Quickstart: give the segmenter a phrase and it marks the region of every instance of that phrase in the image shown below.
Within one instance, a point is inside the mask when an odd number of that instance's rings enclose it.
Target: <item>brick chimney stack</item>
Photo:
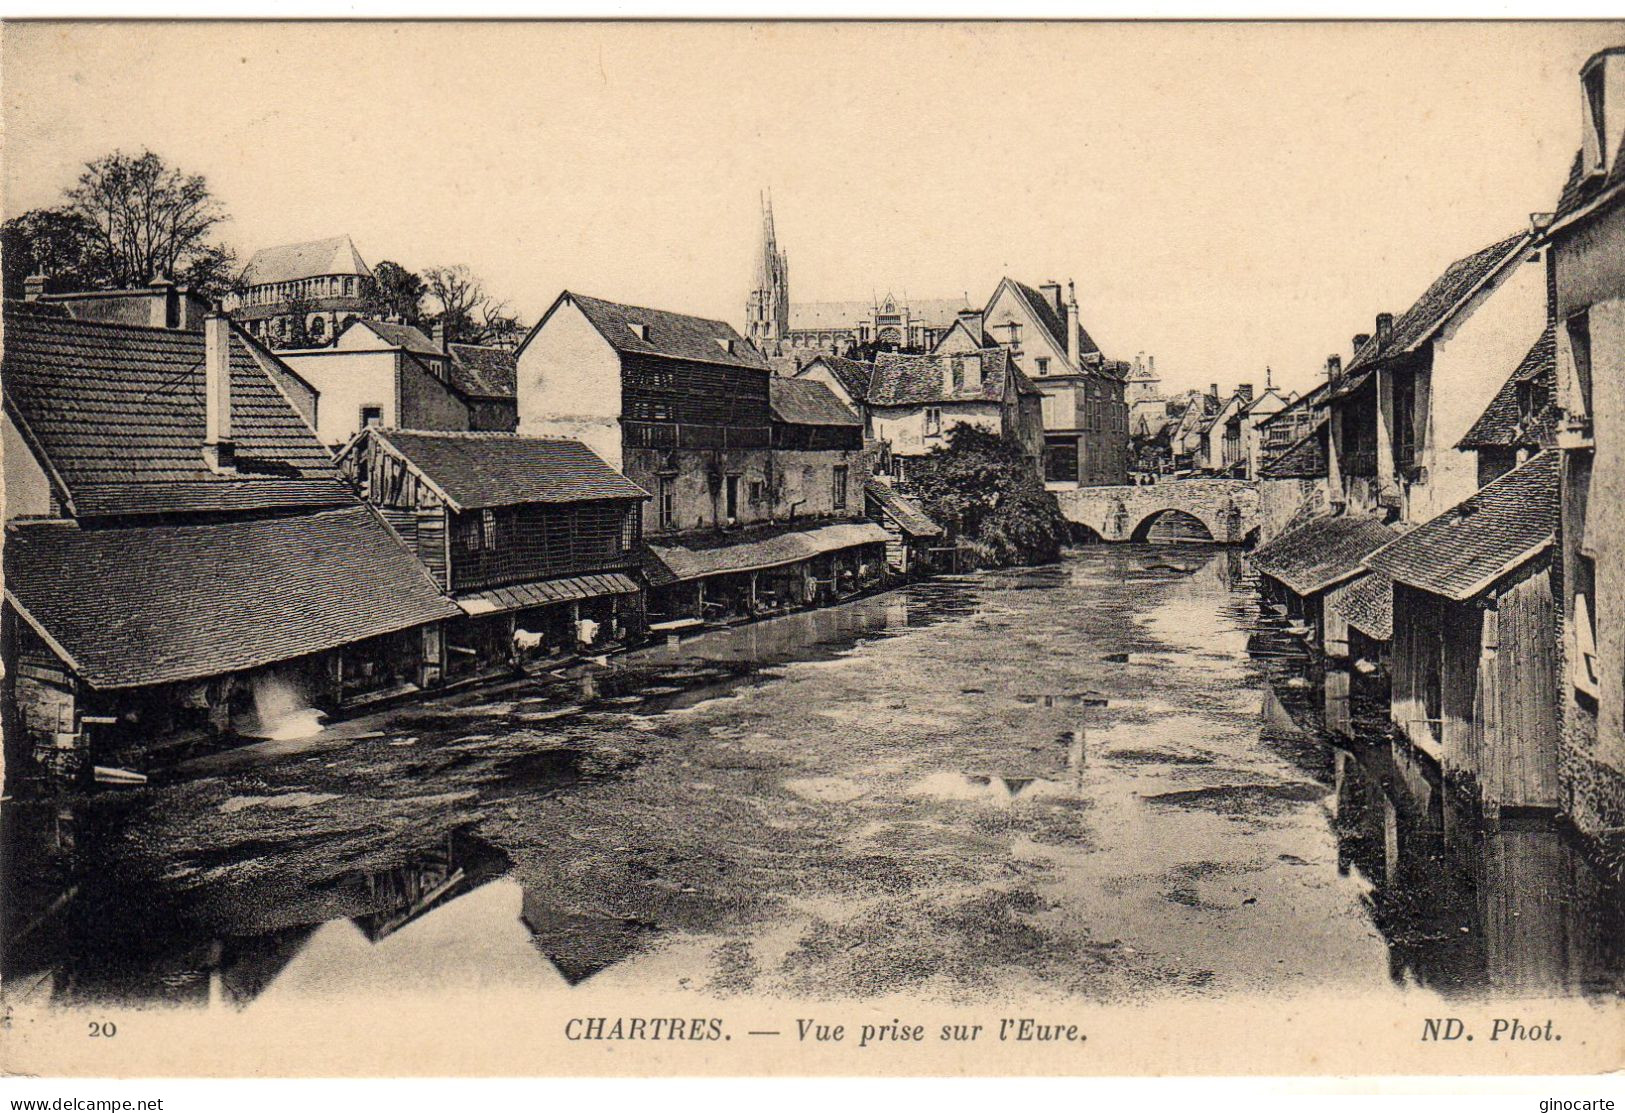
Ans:
[[[1061,292],[1062,288],[1059,282],[1052,280],[1041,285],[1040,289],[1056,312],[1058,316],[1064,316],[1065,310]]]
[[[161,272],[156,274],[148,284],[149,298],[149,326],[157,328],[179,328],[179,308],[177,288],[174,282]]]
[[[1394,319],[1392,313],[1378,313],[1375,319],[1375,333],[1379,350],[1385,349],[1391,344]]]
[[[1254,397],[1254,388],[1252,383],[1240,383],[1237,388],[1237,393],[1245,402],[1251,402]]]
[[[1329,381],[1335,381],[1341,378],[1342,374],[1342,363],[1340,355],[1334,354],[1327,357],[1325,369],[1327,377]]]
[[[1352,349],[1351,356],[1358,353],[1359,349],[1365,345],[1371,338],[1369,334],[1360,333],[1353,336],[1352,341]]]
[[[205,462],[212,472],[234,472],[234,445],[232,423],[232,390],[230,360],[230,320],[216,310],[204,319],[205,436],[202,451]]]
[[[443,320],[436,320],[432,329],[432,340],[435,347],[442,353],[448,352],[445,326]]]
[[[1068,280],[1068,299],[1065,309],[1065,315],[1068,355],[1069,361],[1074,368],[1081,368],[1081,346],[1079,312],[1073,280]]]
[[[36,301],[47,292],[49,283],[48,277],[42,273],[38,273],[25,277],[25,301]]]

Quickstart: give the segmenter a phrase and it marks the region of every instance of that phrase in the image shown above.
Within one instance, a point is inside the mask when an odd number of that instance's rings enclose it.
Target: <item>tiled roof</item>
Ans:
[[[1328,447],[1329,423],[1323,418],[1316,426],[1262,468],[1261,475],[1267,479],[1322,478],[1328,476]]]
[[[817,426],[861,427],[862,421],[823,383],[815,380],[775,376],[769,381],[772,419],[780,423]]]
[[[764,356],[728,323],[668,311],[627,305],[567,292],[560,299],[573,301],[617,352],[643,354],[766,370],[770,368]],[[640,336],[633,326],[641,326],[648,335]]]
[[[808,363],[808,368],[820,362],[829,368],[831,372],[853,399],[861,402],[866,398],[874,370],[874,364],[827,354],[817,357]],[[803,368],[797,375],[804,375],[807,368]]]
[[[901,530],[913,537],[928,538],[942,536],[943,529],[929,517],[916,501],[899,493],[889,484],[878,478],[871,478],[865,485],[865,496],[877,504],[883,514],[893,520]]]
[[[1625,145],[1616,155],[1613,165],[1606,174],[1584,174],[1584,151],[1576,151],[1568,177],[1561,192],[1554,216],[1555,222],[1561,222],[1593,202],[1603,194],[1625,183]],[[1607,124],[1618,133],[1613,117],[1614,109],[1611,105],[1607,110],[1608,115]],[[1624,48],[1611,48],[1616,52]]]
[[[1458,601],[1471,598],[1552,540],[1559,518],[1559,453],[1547,450],[1481,489],[1477,494],[1365,558],[1366,566],[1405,584]]]
[[[1553,328],[1548,326],[1457,446],[1464,450],[1490,447],[1525,448],[1537,449],[1555,446],[1557,425],[1555,337]],[[1519,394],[1525,383],[1545,397],[1545,403],[1528,421],[1524,421]]]
[[[883,528],[873,522],[854,521],[780,533],[760,540],[696,549],[684,545],[649,542],[648,548],[669,574],[671,582],[727,573],[753,571],[796,562],[855,545],[887,542],[890,538]]]
[[[452,343],[447,346],[451,357],[451,376],[453,385],[464,394],[475,398],[512,399],[516,397],[517,359],[515,351],[496,347]]]
[[[447,356],[431,339],[415,326],[403,323],[382,321],[368,318],[357,318],[344,331],[357,328],[365,328],[388,344],[405,349],[419,355],[441,358]]]
[[[75,671],[92,687],[113,688],[190,680],[273,663],[460,614],[439,592],[423,568],[369,507],[353,506],[325,511],[200,525],[83,529],[65,521],[14,523],[7,531],[4,559],[6,593],[29,621],[66,652]]]
[[[370,275],[370,270],[360,256],[348,234],[329,238],[262,249],[254,253],[243,272],[241,281],[246,286],[294,281],[305,278],[328,275]]]
[[[1253,551],[1249,559],[1260,572],[1284,584],[1298,595],[1311,596],[1360,572],[1362,560],[1369,554],[1394,539],[1395,531],[1373,518],[1355,514],[1316,518],[1271,540]]]
[[[962,401],[999,401],[1004,397],[1006,377],[1014,369],[1006,349],[997,347],[982,350],[978,353],[927,355],[881,352],[877,356],[868,396],[870,404],[886,406]],[[963,367],[979,358],[981,362],[982,380],[979,386],[957,390],[945,389],[944,371],[957,364]],[[958,381],[968,381],[968,375],[962,375]]]
[[[648,498],[647,492],[614,469],[579,440],[537,437],[501,432],[442,432],[371,429],[367,433],[410,463],[460,510],[538,503],[561,503]]]
[[[1368,636],[1380,641],[1391,640],[1393,624],[1393,580],[1382,573],[1368,572],[1331,593],[1328,598],[1328,607],[1339,613],[1352,626]]]
[[[3,379],[5,398],[68,488],[74,512],[81,515],[193,512],[307,505],[334,505],[354,501],[315,434],[268,376],[268,366],[292,378],[293,373],[233,328],[231,337],[232,415],[238,474],[221,476],[207,469],[200,450],[204,434],[204,340],[203,333],[70,320],[8,311],[5,320]]]
[[[1530,232],[1520,232],[1453,262],[1445,271],[1404,314],[1395,319],[1391,338],[1387,346],[1380,346],[1374,335],[1353,354],[1344,375],[1333,392],[1333,397],[1345,397],[1361,387],[1380,361],[1393,355],[1413,351],[1445,321],[1466,296],[1510,257],[1525,248],[1531,239]]]

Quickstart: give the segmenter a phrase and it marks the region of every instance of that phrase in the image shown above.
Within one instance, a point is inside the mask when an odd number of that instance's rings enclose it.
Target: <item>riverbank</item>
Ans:
[[[1519,987],[1555,993],[1618,993],[1623,984],[1617,897],[1551,829],[1451,830],[1443,795],[1404,763],[1383,763],[1376,740],[1330,741],[1303,710],[1324,699],[1300,646],[1261,614],[1241,554],[1224,549],[1120,546],[1076,550],[1055,566],[924,582],[836,607],[766,620],[548,676],[396,709],[366,731],[299,751],[243,755],[192,770],[184,783],[5,807],[7,990],[33,1000],[120,999],[240,1008],[402,987],[519,986],[544,997],[572,986],[692,994],[701,999],[872,997],[901,992],[943,1002],[1067,999],[1114,1001],[1322,992],[1471,995]]]

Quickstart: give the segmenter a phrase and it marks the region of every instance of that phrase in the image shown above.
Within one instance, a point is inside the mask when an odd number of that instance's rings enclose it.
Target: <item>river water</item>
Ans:
[[[339,724],[312,739],[263,743],[193,760],[147,787],[4,803],[4,994],[9,1002],[163,1004],[233,1009],[406,990],[571,992],[571,986],[802,999],[908,994],[953,1003],[1040,998],[1114,1000],[1342,990],[1402,994],[1618,994],[1625,983],[1621,898],[1562,831],[1536,817],[1479,824],[1402,745],[1393,745],[1347,675],[1326,677],[1257,599],[1241,554],[1207,546],[1084,547],[1052,567],[921,583],[824,611],[789,616]]]

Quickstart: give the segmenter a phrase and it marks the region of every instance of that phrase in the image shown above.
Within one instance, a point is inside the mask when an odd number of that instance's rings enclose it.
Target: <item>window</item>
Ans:
[[[1592,558],[1581,555],[1576,558],[1574,578],[1573,631],[1574,688],[1594,700],[1600,697],[1600,673],[1595,634],[1595,620],[1592,611],[1595,598],[1595,566]]]
[[[731,522],[737,520],[739,513],[739,493],[740,475],[730,475],[726,477],[725,488],[726,518]]]
[[[360,424],[363,429],[382,425],[383,409],[381,405],[362,405],[360,412]]]
[[[833,468],[832,477],[833,481],[832,500],[833,508],[838,511],[845,510],[847,506],[848,470],[847,466],[837,466]]]
[[[494,510],[486,509],[481,511],[480,530],[483,536],[484,547],[488,550],[494,551],[497,546],[496,515]]]
[[[1606,169],[1606,147],[1605,92],[1604,87],[1605,65],[1600,60],[1583,78],[1591,145],[1596,149],[1596,159],[1590,169],[1597,170]]]
[[[675,522],[675,477],[663,476],[658,479],[658,507],[659,527],[663,530],[673,529]]]
[[[749,497],[751,502],[758,503],[764,500],[766,489],[765,481],[752,479],[749,485]]]
[[[1043,376],[1048,374],[1049,364],[1049,359],[1040,357],[1036,359],[1036,370],[1038,375]]]
[[[924,435],[929,436],[940,435],[942,419],[940,407],[926,407],[924,415]]]
[[[1577,396],[1570,400],[1569,409],[1574,416],[1587,420],[1591,417],[1592,386],[1591,341],[1589,326],[1589,309],[1574,315],[1567,320],[1566,324],[1574,376],[1572,386]]]
[[[346,277],[344,280],[344,294],[347,296],[353,296],[355,292],[355,277]]]

